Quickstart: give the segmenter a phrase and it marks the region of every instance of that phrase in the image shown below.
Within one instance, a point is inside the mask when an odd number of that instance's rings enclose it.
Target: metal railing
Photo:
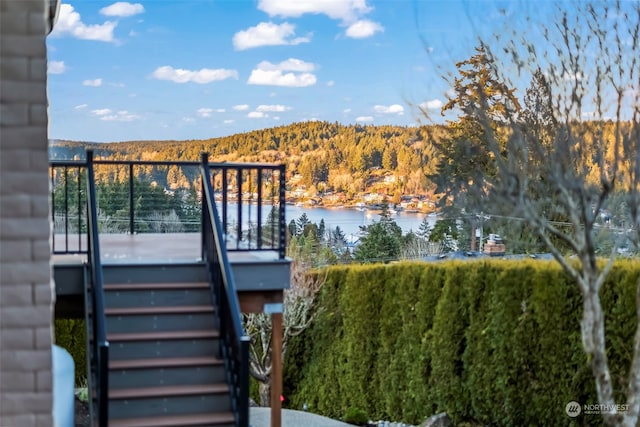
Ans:
[[[209,165],[212,189],[220,201],[221,223],[227,248],[232,251],[271,250],[277,250],[280,259],[284,259],[286,248],[285,189],[285,165],[242,163],[215,163]],[[231,209],[231,202],[235,202],[235,209]],[[265,207],[270,208],[265,216]]]
[[[237,427],[248,427],[249,409],[249,350],[250,338],[245,333],[242,326],[240,308],[234,278],[227,255],[227,250],[223,243],[223,229],[214,199],[214,193],[211,181],[211,170],[206,153],[202,158],[201,172],[202,180],[202,203],[203,207],[202,224],[202,258],[206,261],[209,273],[213,300],[218,318],[221,337],[221,354],[226,367],[227,381],[230,386],[231,401]]]
[[[86,310],[87,325],[90,325],[90,332],[87,337],[90,344],[89,386],[93,410],[98,411],[92,419],[97,419],[99,427],[108,427],[108,373],[109,345],[106,335],[106,323],[104,311],[103,276],[100,253],[97,218],[95,184],[93,166],[93,152],[87,151],[86,176],[87,206],[88,261],[90,276],[90,281],[86,285],[85,294],[90,310]]]
[[[87,166],[86,162],[68,161],[57,161],[50,164],[51,211],[53,227],[52,250],[53,254],[75,254],[88,252],[87,241],[85,237],[87,233],[87,189],[86,174]]]
[[[198,162],[158,161],[126,161],[93,159],[96,180],[98,225],[100,233],[126,233],[201,232],[201,196],[192,185],[199,179]],[[222,237],[229,251],[276,251],[280,259],[285,258],[286,240],[285,197],[285,166],[281,165],[246,163],[210,163],[209,167],[214,200],[221,214],[223,233]],[[87,219],[84,213],[86,198],[83,183],[86,179],[87,161],[50,161],[52,217],[54,223],[53,254],[87,253]]]

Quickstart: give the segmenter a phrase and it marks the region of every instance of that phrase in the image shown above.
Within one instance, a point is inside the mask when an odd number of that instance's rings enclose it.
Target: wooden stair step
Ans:
[[[109,427],[160,427],[189,426],[228,424],[234,424],[235,420],[233,414],[229,412],[223,412],[225,413],[207,414],[179,415],[156,417],[148,417],[121,419],[113,419],[109,421]]]
[[[213,365],[222,365],[223,361],[215,357],[180,357],[176,358],[164,358],[142,359],[109,360],[109,370],[124,369],[133,369],[183,367]]]
[[[162,306],[140,307],[110,308],[104,308],[105,315],[137,315],[160,314],[181,314],[200,313],[213,312],[214,310],[213,306],[209,305],[201,305],[197,306]]]
[[[217,330],[187,330],[185,331],[162,331],[150,332],[128,333],[115,333],[107,334],[107,340],[111,342],[122,342],[145,341],[176,340],[207,339],[217,339],[221,336]]]
[[[120,291],[118,290],[126,291],[133,290],[131,291],[140,290],[159,290],[204,289],[209,289],[209,284],[205,282],[198,282],[176,283],[170,282],[172,283],[126,283],[106,284],[102,286],[105,291]]]
[[[221,394],[230,392],[227,384],[219,383],[221,384],[197,385],[165,386],[159,387],[130,388],[126,389],[109,389],[109,400],[124,399],[137,399],[161,397],[182,396],[209,394]]]

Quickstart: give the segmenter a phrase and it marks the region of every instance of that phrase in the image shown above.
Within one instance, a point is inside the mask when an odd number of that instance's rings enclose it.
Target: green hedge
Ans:
[[[74,360],[75,366],[75,378],[76,386],[79,386],[86,382],[87,376],[86,339],[85,321],[82,319],[59,319],[55,321],[54,328],[55,344],[67,350]]]
[[[390,419],[417,424],[433,413],[446,411],[456,423],[472,423],[506,426],[539,425],[600,425],[599,416],[589,415],[571,419],[565,413],[565,404],[572,400],[584,403],[597,403],[593,378],[581,346],[580,323],[582,304],[578,289],[556,263],[531,260],[525,261],[485,260],[474,262],[408,263],[330,268],[318,301],[318,318],[309,329],[291,342],[285,362],[285,392],[292,408],[301,408],[306,401],[312,411],[340,419],[350,408],[361,408],[373,419]],[[637,323],[635,315],[635,292],[640,262],[621,261],[616,263],[601,292],[602,304],[605,309],[609,363],[617,389],[621,390],[631,358],[633,337]]]

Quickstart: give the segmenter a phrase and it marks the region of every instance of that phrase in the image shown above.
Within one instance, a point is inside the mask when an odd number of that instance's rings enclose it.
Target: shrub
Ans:
[[[564,411],[566,403],[572,400],[585,403],[596,402],[595,385],[581,344],[580,327],[582,304],[577,287],[556,263],[540,261],[477,260],[477,261],[331,267],[318,300],[320,314],[310,328],[290,342],[290,352],[284,367],[285,388],[295,408],[307,402],[321,414],[337,418],[353,408],[359,408],[374,419],[391,419],[417,424],[433,413],[446,411],[456,423],[508,426],[533,425],[581,425],[602,423],[596,414],[569,420]],[[601,296],[605,312],[608,354],[613,377],[621,390],[631,359],[633,338],[636,329],[635,294],[640,262],[618,261],[614,266],[602,289]]]
[[[82,319],[56,319],[54,325],[55,344],[67,350],[73,358],[75,366],[75,381],[76,387],[81,387],[83,379],[86,380],[87,376],[86,336],[85,321]]]
[[[359,408],[351,407],[346,412],[343,419],[347,423],[356,425],[361,426],[368,424],[368,419],[367,415],[365,411]]]

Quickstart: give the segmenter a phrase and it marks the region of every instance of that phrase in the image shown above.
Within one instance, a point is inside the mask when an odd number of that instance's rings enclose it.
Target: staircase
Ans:
[[[109,427],[213,426],[230,427],[235,425],[224,365],[220,357],[219,333],[208,284],[205,280],[205,266],[194,266],[195,272],[161,266],[153,267],[148,265],[143,268],[105,268],[104,292],[107,339],[109,343]]]

